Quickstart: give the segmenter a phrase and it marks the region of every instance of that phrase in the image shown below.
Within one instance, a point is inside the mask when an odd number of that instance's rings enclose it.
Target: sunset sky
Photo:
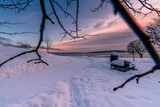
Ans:
[[[115,50],[119,49],[121,50],[125,50],[127,46],[127,44],[136,38],[135,34],[131,31],[119,16],[117,16],[113,15],[113,11],[111,6],[109,5],[103,9],[101,9],[98,11],[94,13],[90,10],[99,5],[99,0],[80,0],[79,26],[80,31],[81,29],[80,35],[83,35],[88,34],[88,36],[86,36],[86,40],[84,39],[77,39],[75,42],[69,38],[65,39],[64,40],[60,42],[60,41],[63,36],[64,35],[59,34],[63,32],[62,30],[55,19],[54,16],[51,16],[55,22],[54,26],[48,22],[47,23],[45,31],[45,35],[49,36],[53,41],[53,47],[56,48],[60,49],[64,51],[92,51],[111,50]],[[18,23],[22,23],[21,24],[9,26],[0,26],[0,31],[3,32],[34,32],[39,33],[39,29],[41,18],[41,13],[38,1],[34,1],[29,8],[25,9],[27,10],[22,12],[18,13],[15,11],[6,10],[0,9],[0,15],[1,13],[0,22],[6,21]],[[0,34],[0,37],[10,38],[11,39],[13,43],[20,42],[18,41],[28,43],[34,46],[36,45],[39,38],[39,34],[32,34],[16,35],[13,37],[6,35],[4,35]],[[152,14],[149,15],[142,20],[142,16],[138,15],[136,15],[136,17],[139,22],[144,28],[151,22],[152,22],[152,18],[156,17],[156,15]],[[71,24],[71,20],[69,18],[65,18],[61,11],[57,8],[58,14],[67,30],[73,29],[73,24]],[[158,0],[150,0],[154,6],[159,7],[160,7],[160,1]],[[46,6],[49,14],[50,11],[48,3],[46,3]],[[63,4],[65,0],[61,0],[61,2],[57,0],[60,4],[65,5]],[[139,4],[135,4],[136,7]],[[74,14],[74,11],[71,12]],[[44,42],[43,45],[45,46]]]

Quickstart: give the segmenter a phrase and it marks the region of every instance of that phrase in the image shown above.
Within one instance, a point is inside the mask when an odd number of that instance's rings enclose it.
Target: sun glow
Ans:
[[[87,40],[80,39],[76,39],[75,43],[73,40],[63,40],[65,41],[55,43],[54,47],[55,47],[62,50],[66,51],[71,50],[80,49],[82,50],[86,48],[91,49],[89,48],[99,47],[95,45],[97,44],[93,44],[96,46],[92,46],[88,43],[86,43],[88,41],[93,38],[95,38],[94,41],[97,37],[97,42],[100,35],[101,36],[106,36],[106,38],[108,38],[108,36],[112,37],[111,36],[113,35],[106,35],[108,34],[115,33],[117,33],[116,37],[120,36],[117,34],[123,34],[123,32],[133,32],[124,21],[121,17],[117,16],[113,16],[109,19],[98,19],[91,21],[91,23],[87,25],[87,28],[82,29],[82,33],[79,35],[85,35],[87,34],[86,38]],[[145,29],[148,24],[154,20],[151,19],[156,17],[155,13],[153,13],[143,18],[143,15],[133,15],[137,18],[136,19],[140,26]],[[158,0],[156,1],[152,1],[156,7],[160,7],[160,2]],[[135,38],[137,37],[133,34]],[[110,40],[106,41],[106,43]],[[114,37],[112,38],[117,38],[115,37]],[[75,44],[77,45],[72,45]],[[111,43],[110,46],[111,48]],[[97,23],[97,27],[96,25]],[[115,36],[114,34],[113,36]],[[100,40],[99,42],[101,42]],[[83,44],[84,42],[85,44]],[[115,45],[114,47],[116,47]],[[83,40],[83,43],[82,42]]]

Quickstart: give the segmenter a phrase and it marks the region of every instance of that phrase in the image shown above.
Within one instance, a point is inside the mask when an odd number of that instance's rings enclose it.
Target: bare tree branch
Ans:
[[[64,32],[60,33],[64,35],[63,36],[61,40],[61,41],[65,38],[67,38],[67,36],[70,36],[72,40],[73,39],[75,40],[77,38],[85,38],[82,36],[80,37],[78,32],[80,31],[78,27],[79,20],[78,22],[79,18],[79,0],[71,0],[70,1],[68,0],[66,1],[67,7],[68,8],[71,4],[73,1],[77,2],[76,3],[76,8],[75,17],[73,17],[73,15],[68,12],[64,9],[62,7],[59,3],[54,0],[49,0],[50,2],[51,7],[53,11],[54,12],[50,14],[52,14],[57,18],[55,19],[59,22],[58,23]],[[55,8],[55,4],[56,5],[60,8],[63,13],[64,13],[65,17],[67,16],[71,17],[72,21],[73,19],[73,24],[75,24],[75,30],[71,30],[69,31],[65,28],[60,19]]]
[[[23,52],[8,59],[0,64],[0,67],[6,63],[18,57],[26,54],[35,52],[38,57],[37,59],[33,59],[28,61],[28,62],[37,61],[33,63],[37,64],[39,63],[43,63],[47,65],[48,65],[48,63],[42,60],[42,56],[40,55],[38,51],[40,47],[43,40],[43,35],[45,27],[45,24],[47,19],[53,23],[49,18],[46,13],[45,4],[44,5],[44,0],[38,0],[40,1],[40,5],[42,13],[42,18],[40,28],[40,35],[38,36],[40,36],[38,44],[36,48],[30,51]]]
[[[101,2],[98,7],[93,9],[92,11],[94,12],[100,10],[98,9],[103,8],[103,4],[104,6],[105,2],[107,3],[111,3],[113,5],[114,11],[115,14],[119,13],[125,21],[131,28],[141,40],[145,46],[147,50],[153,59],[155,61],[156,65],[154,68],[149,71],[142,74],[136,75],[128,79],[121,85],[113,89],[115,91],[120,88],[122,88],[129,82],[137,78],[137,83],[139,80],[139,79],[151,73],[155,72],[155,70],[160,69],[160,59],[158,54],[155,49],[150,42],[150,38],[145,32],[135,19],[134,17],[127,9],[131,10],[134,14],[139,14],[144,16],[143,18],[147,16],[149,14],[154,12],[155,13],[159,16],[160,16],[160,12],[159,8],[154,8],[149,2],[149,0],[136,0],[142,5],[138,8],[135,8],[135,7],[131,1],[132,0],[109,0],[111,1],[105,0],[101,0]],[[144,7],[146,9],[149,11],[145,13],[142,11]]]
[[[8,21],[3,21],[5,22],[0,22],[0,26],[4,26],[15,25],[22,24],[20,23],[12,23]]]
[[[33,59],[28,61],[29,62],[36,61],[38,61],[34,63],[36,64],[39,63],[43,63],[47,65],[49,65],[44,61],[43,61],[41,56],[38,51],[40,47],[43,40],[43,36],[45,28],[46,19],[47,19],[52,22],[47,15],[46,12],[44,0],[40,0],[40,5],[42,13],[42,16],[40,28],[40,35],[38,36],[40,36],[38,45],[37,46],[35,50],[36,53],[38,57],[37,59]]]
[[[141,9],[142,11],[142,7],[141,7],[137,9],[136,10],[133,6],[133,2],[132,4],[130,0],[125,0],[123,1],[127,8],[131,10],[131,12],[132,10],[134,14],[142,14]]]
[[[76,19],[68,12],[64,9],[63,8],[58,2],[54,1],[53,1],[61,10],[63,12],[65,16],[66,19],[67,16],[71,17],[71,18],[73,21],[73,23],[76,22]],[[48,15],[54,14],[55,13],[52,13]]]
[[[71,33],[67,31],[60,20],[60,18],[58,16],[57,12],[56,12],[54,4],[53,5],[54,0],[49,0],[50,2],[50,4],[52,8],[54,14],[59,24],[63,30],[64,32],[64,37],[62,38],[64,38],[68,35],[73,38],[76,38],[74,36],[70,34]]]
[[[29,7],[30,3],[34,1],[32,0],[3,0],[3,3],[0,4],[0,8],[5,9],[14,10],[18,11],[18,13],[22,11],[25,11],[26,8]]]
[[[160,19],[158,18],[153,19],[154,21],[154,23],[150,23],[150,25],[148,25],[146,31],[150,37],[151,38],[151,42],[155,45],[159,47],[157,48],[160,48],[160,30],[159,32],[160,26]]]
[[[29,53],[35,52],[35,50],[33,50],[29,51],[23,52],[8,59],[1,63],[0,62],[0,67],[3,67],[1,66],[8,62],[18,57],[26,54]]]
[[[136,2],[135,4],[131,2],[133,1],[129,0],[121,0],[122,3],[125,4],[125,7],[132,11],[134,14],[138,14],[143,15],[143,18],[150,14],[150,13],[154,13],[153,12],[157,14],[159,17],[160,15],[160,9],[158,8],[154,8],[149,2],[149,0],[137,0],[137,2],[139,2],[141,4],[140,7],[136,8],[135,7]],[[99,0],[101,1],[99,5],[93,9],[90,10],[93,12],[97,11],[101,8],[103,8],[103,6],[109,4],[107,3],[111,3],[111,0]],[[144,13],[143,10],[144,8],[148,10],[148,12]]]
[[[18,35],[29,34],[38,34],[40,33],[30,32],[16,32],[12,33],[4,32],[0,32],[0,34],[7,35],[9,35],[13,37],[14,35]]]
[[[70,8],[68,7],[72,8],[71,3],[76,0],[66,0],[67,8]]]
[[[149,0],[138,0],[142,5],[142,7],[144,7],[149,10],[151,11],[146,14],[147,15],[152,12],[158,13],[157,14],[159,17],[160,15],[160,10],[155,8],[149,3],[147,1]]]
[[[101,8],[103,8],[103,5],[108,5],[106,4],[110,3],[110,0],[101,0],[100,4],[96,7],[95,7],[92,9],[91,10],[92,12],[96,12],[97,11]]]
[[[141,5],[140,7],[136,8],[135,8],[133,2],[132,4],[131,0],[100,0],[100,3],[97,8],[92,9],[92,11],[97,11],[105,5],[105,6],[109,3],[111,3],[113,5],[115,14],[119,13],[122,17],[136,34],[138,36],[145,46],[152,58],[155,62],[155,67],[151,70],[147,72],[137,75],[134,76],[125,81],[123,84],[113,89],[115,91],[120,88],[122,88],[129,82],[135,79],[136,79],[138,84],[139,80],[139,79],[154,72],[158,69],[160,68],[160,59],[155,49],[150,42],[150,38],[142,28],[137,22],[133,16],[129,11],[130,9],[133,13],[137,14],[141,14],[145,16],[144,17],[153,12],[160,16],[160,10],[156,8],[153,7],[149,2],[149,0],[137,0]],[[73,39],[75,40],[77,38],[85,38],[85,36],[79,37],[78,32],[80,31],[78,27],[79,19],[79,0],[67,0],[66,1],[67,8],[70,7],[72,8],[71,4],[74,1],[76,2],[76,6],[75,15],[74,17],[57,2],[54,0],[49,0],[50,5],[53,12],[52,12],[58,22],[58,23],[64,32],[63,31],[64,36],[61,38],[63,39],[69,36]],[[16,58],[17,57],[30,53],[34,53],[36,54],[38,58],[29,60],[28,62],[30,62],[34,61],[35,64],[39,63],[43,63],[47,65],[48,65],[44,60],[43,62],[42,57],[39,53],[39,50],[42,42],[45,28],[45,25],[47,20],[53,24],[54,24],[54,22],[49,16],[45,7],[45,0],[39,0],[42,14],[42,17],[40,27],[39,40],[37,45],[35,49],[29,51],[23,52],[17,55],[12,57],[0,64],[0,67],[9,61],[10,61]],[[19,12],[21,11],[25,11],[26,8],[29,7],[31,2],[33,2],[33,0],[3,0],[3,3],[0,3],[0,9],[6,9],[15,10]],[[65,15],[71,17],[72,21],[73,19],[73,24],[75,24],[75,29],[73,30],[67,30],[64,26],[60,19],[60,18],[57,13],[57,10],[55,9],[55,5],[57,5]],[[2,34],[15,35],[25,33],[30,33],[28,32],[17,33],[12,33],[0,32]],[[143,13],[143,9],[147,9],[148,11],[149,12]]]
[[[111,1],[116,12],[116,13],[118,12],[123,18],[126,22],[136,34],[140,39],[145,46],[147,50],[151,56],[154,61],[155,61],[156,65],[153,69],[148,72],[145,73],[140,75],[141,76],[137,76],[137,75],[132,77],[122,84],[123,85],[116,88],[114,88],[114,91],[122,87],[128,83],[130,81],[136,79],[134,78],[138,78],[137,80],[140,80],[138,79],[147,75],[155,71],[155,70],[160,68],[160,59],[158,54],[150,41],[150,37],[147,34],[138,23],[133,16],[125,7],[120,0],[111,0]]]
[[[119,86],[114,88],[113,91],[115,91],[119,89],[119,88],[123,88],[126,84],[135,79],[136,79],[136,82],[139,83],[139,79],[143,77],[152,73],[156,72],[156,70],[159,71],[156,69],[160,69],[160,67],[154,66],[156,67],[152,67],[154,68],[149,71],[141,74],[139,74],[135,75],[124,81],[126,82],[123,83]]]

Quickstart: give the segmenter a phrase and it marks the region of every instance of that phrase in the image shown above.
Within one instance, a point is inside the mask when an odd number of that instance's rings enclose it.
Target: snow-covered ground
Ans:
[[[136,66],[138,70],[136,71],[130,71],[125,73],[110,69],[109,59],[105,58],[79,57],[67,57],[51,55],[46,53],[41,53],[45,61],[46,61],[51,65],[47,66],[42,64],[35,65],[32,63],[26,63],[26,61],[30,59],[35,57],[34,54],[28,54],[20,57],[8,63],[0,68],[0,107],[160,107],[160,91],[159,93],[160,86],[160,74],[158,72],[141,79],[139,85],[133,80],[122,89],[120,89],[115,92],[112,89],[120,84],[133,75],[144,72],[151,69],[154,63],[150,58],[137,59],[133,62]],[[0,62],[4,61],[7,57],[12,56],[19,52],[25,50],[7,47],[0,46],[1,51],[0,56]],[[132,61],[133,60],[128,58],[124,60]]]

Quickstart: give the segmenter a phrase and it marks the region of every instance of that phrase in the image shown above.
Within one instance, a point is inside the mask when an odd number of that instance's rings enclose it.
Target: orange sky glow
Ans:
[[[118,42],[113,44],[111,43],[107,43],[107,41],[106,40],[106,45],[104,44],[96,44],[95,42],[94,46],[89,44],[89,42],[87,45],[87,41],[89,41],[91,39],[95,38],[95,39],[100,37],[102,35],[107,37],[108,36],[107,34],[115,33],[116,32],[118,37],[118,33],[128,32],[132,32],[128,27],[126,23],[118,16],[116,16],[109,21],[104,19],[104,23],[102,27],[98,29],[92,29],[94,28],[84,30],[83,32],[86,32],[83,34],[87,34],[91,36],[86,36],[87,40],[79,39],[76,40],[76,42],[73,42],[73,40],[65,40],[61,42],[54,43],[54,48],[58,48],[64,51],[80,51],[78,50],[86,51],[90,51],[98,49],[102,50],[107,49],[125,49],[125,46],[129,43],[125,42]],[[151,19],[156,17],[156,15],[152,14],[151,14],[144,18],[141,16],[136,16],[136,19],[140,25],[144,28],[148,25],[150,25],[148,24],[154,20]],[[136,39],[136,36],[133,34],[134,37],[131,37],[131,38],[128,42],[131,40]],[[160,6],[160,2],[159,5],[156,1],[156,7]],[[111,26],[110,27],[106,27],[110,22]],[[117,48],[116,47],[116,46],[122,46]],[[84,44],[83,46],[82,42],[83,40]],[[108,41],[110,41],[109,38]],[[95,21],[93,24],[94,25]],[[100,40],[99,42],[101,42]],[[104,48],[105,47],[107,48]]]
[[[90,35],[100,35],[104,33],[120,32],[127,32],[125,31],[131,32],[131,31],[126,24],[122,19],[119,18],[117,19],[116,20],[115,26],[114,24],[112,27],[108,28],[103,28],[100,30],[96,30],[92,29],[88,30],[87,34]],[[81,45],[83,46],[76,46],[69,44],[74,41],[72,40],[65,40],[59,43],[58,41],[56,44],[54,44],[55,49],[56,48],[58,48],[65,51],[75,50],[76,52],[76,48],[79,47],[88,48],[86,47],[91,48],[98,48],[98,44],[96,47],[96,44],[93,46]],[[151,21],[151,19],[147,17],[142,20],[143,19],[139,18],[138,21],[142,26],[147,26],[149,21],[150,23]],[[94,38],[99,36],[86,36],[87,40],[88,39]],[[82,39],[78,39],[75,41],[75,45],[77,41],[84,40]],[[112,48],[117,47],[112,44],[110,44],[110,46],[114,47]]]

